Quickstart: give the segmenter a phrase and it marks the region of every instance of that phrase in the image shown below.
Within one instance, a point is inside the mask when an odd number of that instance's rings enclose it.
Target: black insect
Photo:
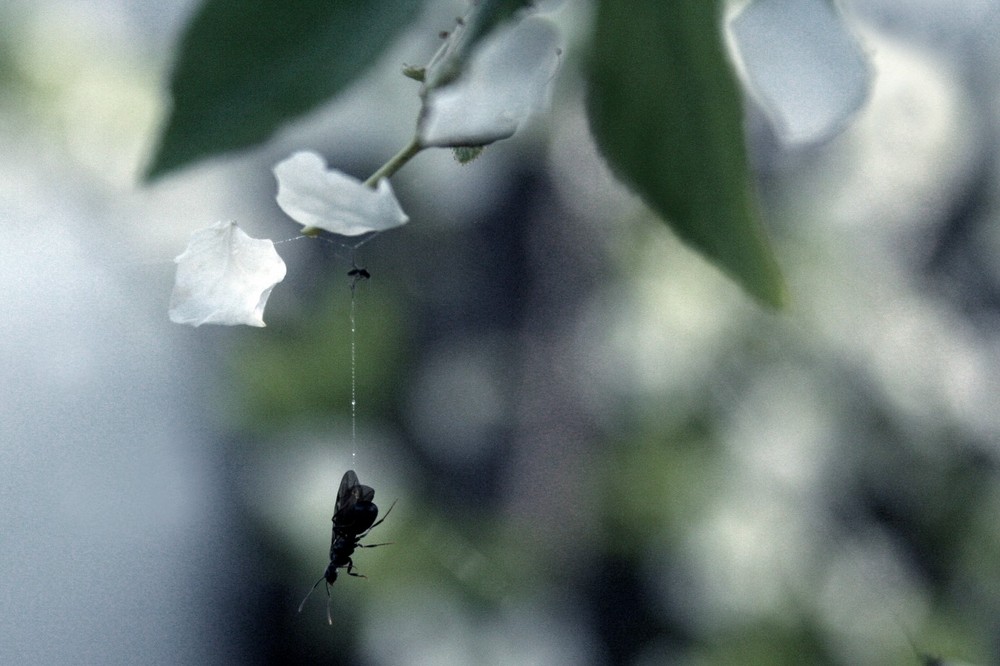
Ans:
[[[394,506],[394,501],[381,520],[376,521],[378,509],[374,502],[374,489],[361,483],[353,470],[348,470],[342,479],[338,493],[332,520],[333,524],[330,554],[330,562],[323,576],[317,580],[299,606],[300,613],[308,598],[318,585],[325,580],[328,598],[327,613],[328,621],[332,626],[332,618],[330,610],[330,587],[337,579],[339,568],[346,568],[348,575],[365,578],[362,574],[354,573],[354,564],[351,557],[357,548],[369,548],[389,544],[361,544],[360,540],[367,536],[372,529],[382,523]]]
[[[360,281],[370,279],[371,275],[364,267],[358,267],[355,263],[354,266],[347,274],[352,280],[350,287],[352,294],[353,295],[357,285]]]

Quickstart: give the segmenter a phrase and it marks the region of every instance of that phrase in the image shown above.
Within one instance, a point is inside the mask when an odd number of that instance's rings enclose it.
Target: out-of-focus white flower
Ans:
[[[177,266],[175,283],[170,302],[169,317],[175,323],[197,326],[207,324],[264,326],[263,313],[268,298],[274,286],[285,278],[286,267],[270,240],[251,238],[239,228],[234,221],[223,221],[193,233],[185,251],[175,259]]]
[[[325,159],[313,152],[300,150],[275,166],[273,170],[278,183],[277,203],[286,214],[306,227],[318,228],[340,235],[355,236],[370,232],[381,231],[405,224],[409,219],[395,198],[388,180],[382,178],[374,190],[360,181],[335,169],[327,169]]]
[[[457,79],[439,85],[436,69],[448,70],[447,59],[438,66],[432,65],[428,72],[428,84],[418,130],[421,145],[438,147],[481,146],[512,136],[530,114],[547,107],[551,83],[559,64],[558,33],[554,24],[547,19],[531,16],[509,26],[502,27],[485,39],[472,55]]]
[[[747,87],[772,122],[780,138],[788,144],[812,143],[827,139],[839,132],[867,100],[872,78],[870,64],[857,39],[830,0],[754,0],[729,22],[730,35]]]

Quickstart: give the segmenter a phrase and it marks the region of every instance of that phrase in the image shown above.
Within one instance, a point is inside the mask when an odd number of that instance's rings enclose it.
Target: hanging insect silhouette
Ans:
[[[357,267],[355,266],[346,274],[350,277],[355,277],[355,282],[364,279],[366,280],[371,278],[371,274],[366,268],[362,267]]]
[[[395,505],[395,500],[381,520],[376,521],[378,514],[378,508],[374,503],[374,489],[360,483],[354,470],[347,470],[341,482],[332,519],[333,523],[330,554],[330,562],[324,574],[315,583],[300,604],[298,611],[301,612],[307,599],[319,584],[325,580],[328,598],[327,611],[328,622],[332,625],[332,617],[330,607],[330,587],[337,579],[339,569],[346,568],[348,575],[363,578],[367,577],[354,571],[354,564],[351,557],[357,548],[370,548],[388,544],[361,544],[360,540],[367,536],[373,528],[382,523]]]
[[[352,269],[348,271],[347,276],[352,278],[350,287],[353,294],[357,284],[363,280],[367,280],[371,278],[370,272],[365,267],[360,267],[354,262],[352,257]]]

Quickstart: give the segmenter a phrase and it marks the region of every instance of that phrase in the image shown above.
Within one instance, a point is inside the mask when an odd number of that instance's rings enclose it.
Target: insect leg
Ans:
[[[367,579],[367,576],[358,573],[354,573],[353,570],[354,567],[353,562],[349,557],[347,560],[347,571],[348,575]]]

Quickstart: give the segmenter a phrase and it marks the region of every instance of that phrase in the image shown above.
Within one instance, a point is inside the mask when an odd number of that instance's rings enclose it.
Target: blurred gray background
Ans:
[[[748,109],[751,146],[768,228],[793,296],[788,312],[764,312],[676,238],[607,175],[587,133],[580,72],[590,5],[565,1],[558,14],[568,40],[551,113],[463,168],[445,151],[422,153],[392,183],[412,222],[363,246],[355,258],[374,276],[356,289],[358,437],[351,438],[350,249],[331,241],[292,240],[277,245],[290,271],[271,296],[264,329],[173,326],[166,315],[174,264],[192,230],[233,218],[252,236],[291,240],[299,229],[276,208],[270,166],[296,148],[317,148],[336,167],[365,178],[409,139],[420,101],[399,66],[426,61],[463,4],[431,1],[421,21],[350,91],[255,150],[211,160],[144,187],[138,180],[168,106],[165,88],[172,47],[194,0],[6,0],[0,7],[0,271],[4,285],[0,337],[6,376],[0,402],[0,565],[0,662],[21,663],[684,664],[916,664],[918,651],[973,663],[1000,663],[1000,238],[996,149],[1000,126],[1000,6],[990,1],[859,0],[843,3],[877,71],[871,101],[845,133],[820,146],[784,149],[757,111]],[[340,476],[351,467],[383,507],[399,502],[371,539],[395,544],[355,554],[367,581],[343,576],[333,589],[334,627],[327,627],[322,586],[297,615],[296,606],[328,561],[330,517]]]

